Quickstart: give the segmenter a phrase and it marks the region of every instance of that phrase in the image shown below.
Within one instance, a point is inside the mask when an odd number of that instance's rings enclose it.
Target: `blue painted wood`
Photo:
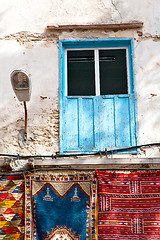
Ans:
[[[88,149],[89,147],[91,151],[93,147],[94,149],[95,147],[94,130],[94,104],[93,99],[89,98],[79,98],[79,130],[80,148]]]
[[[94,104],[94,132],[95,146],[95,150],[98,151],[99,151],[100,148],[101,150],[101,138],[102,140],[101,135],[101,116],[100,118],[102,110],[101,101],[101,96],[96,96],[93,98]]]
[[[95,151],[95,132],[94,125],[95,127],[94,120],[94,102],[93,98],[84,98],[80,97],[78,98],[64,97],[65,110],[63,113],[63,126],[64,130],[63,139],[63,146],[64,152],[68,152],[75,151],[79,152],[85,149],[87,151]]]
[[[133,94],[129,96],[129,105],[130,121],[130,127],[131,137],[130,135],[131,146],[135,146],[137,144],[136,133],[136,116],[135,111],[136,113],[135,109],[136,107],[135,94],[134,96]]]
[[[115,100],[115,118],[116,138],[116,147],[122,147],[131,146],[130,137],[130,126],[129,109],[129,98],[127,97],[117,97]]]
[[[65,122],[65,136],[64,140],[65,146],[65,151],[72,150],[70,149],[75,150],[73,149],[77,150],[79,146],[79,131],[78,127],[79,117],[79,112],[78,105],[79,99],[68,99],[66,96],[65,99],[65,108],[64,117],[63,121]]]
[[[110,149],[118,148],[136,145],[137,141],[136,136],[137,132],[136,109],[136,101],[134,91],[134,79],[133,62],[132,58],[133,54],[133,39],[104,39],[100,40],[97,39],[93,40],[60,40],[59,64],[60,68],[59,72],[60,82],[60,87],[59,91],[60,99],[60,154],[79,153],[90,153],[100,151],[104,151],[105,148]],[[131,95],[117,95],[97,96],[77,97],[65,96],[65,48],[83,48],[83,47],[87,48],[104,47],[128,47],[129,51],[129,65],[130,71],[131,91]]]
[[[131,75],[132,79],[131,83],[133,87],[134,99],[134,106],[135,122],[135,145],[136,145],[140,144],[138,142],[139,137],[138,139],[139,130],[138,117],[138,113],[137,98],[136,88],[135,73],[136,73],[135,66],[134,50],[134,44],[133,39],[131,39],[131,43],[130,45],[131,51],[131,55],[129,56],[130,58],[131,63],[130,68],[132,73]]]
[[[61,42],[65,48],[85,48],[108,47],[126,47],[130,46],[132,39],[130,38],[123,38],[111,39],[107,38],[109,39],[91,39],[73,40],[60,40],[60,44]]]
[[[74,98],[70,97],[65,97],[64,103],[65,105],[65,110],[63,113],[63,126],[64,130],[63,139],[63,144],[64,152],[76,152],[87,151],[85,152],[104,151],[106,147],[108,150],[123,147],[132,146],[136,144],[135,113],[134,109],[135,105],[134,103],[135,101],[134,96],[125,95],[120,97],[116,96],[96,97],[78,97]]]
[[[99,117],[100,119],[101,129],[100,136],[101,134],[100,140],[101,138],[101,150],[105,150],[105,148],[114,148],[115,146],[115,130],[114,117],[115,113],[114,106],[114,97],[108,98],[107,96],[105,97],[101,97],[101,104],[100,102],[101,107],[101,111]]]
[[[135,91],[134,90],[134,84],[135,86],[134,80],[133,65],[133,59],[132,61],[133,57],[133,50],[131,46],[131,45],[128,46],[129,58],[129,65],[130,79],[130,90],[132,95]]]

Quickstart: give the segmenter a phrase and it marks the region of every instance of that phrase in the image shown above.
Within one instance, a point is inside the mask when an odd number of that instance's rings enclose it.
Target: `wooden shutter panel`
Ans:
[[[93,152],[104,151],[105,148],[110,149],[121,148],[136,145],[136,135],[135,112],[135,99],[134,95],[128,95],[114,96],[110,96],[78,97],[64,97],[63,102],[63,149],[61,149],[61,153],[68,153],[73,152],[89,153]]]
[[[95,147],[95,121],[94,123],[95,108],[94,97],[64,97],[63,106],[63,147],[62,151],[65,152],[91,152],[96,150]]]
[[[123,95],[121,96],[108,96],[102,97],[101,112],[101,138],[100,136],[101,144],[101,150],[104,150],[105,148],[109,149],[122,148],[136,145],[136,134],[135,113],[135,100],[134,95]]]

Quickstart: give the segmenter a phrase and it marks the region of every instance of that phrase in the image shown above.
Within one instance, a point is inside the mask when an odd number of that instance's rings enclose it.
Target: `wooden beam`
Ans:
[[[128,23],[124,23],[106,24],[86,24],[80,25],[76,24],[54,25],[49,25],[48,24],[47,29],[53,31],[59,30],[58,31],[80,30],[96,30],[96,29],[100,30],[115,29],[120,30],[125,29],[129,29],[142,28],[143,26],[143,22],[132,22]]]
[[[39,159],[35,159],[34,162],[34,166],[39,169],[39,167],[43,169],[53,169],[51,168],[60,169],[64,169],[85,170],[101,169],[116,170],[124,170],[128,171],[133,170],[160,170],[160,158],[148,158],[150,159],[144,158],[114,158],[116,159],[103,157],[103,158],[98,157],[94,158],[94,157],[85,158],[81,157],[82,158],[75,159],[71,158],[67,159],[55,159],[51,160],[47,159],[43,160]]]
[[[73,157],[63,158],[52,159],[46,158],[36,158],[28,159],[28,163],[29,165],[33,165],[35,170],[37,169],[46,170],[61,169],[70,170],[74,169],[75,170],[91,170],[98,169],[119,170],[129,170],[127,171],[134,170],[160,170],[160,158],[108,158],[103,156],[102,158],[101,158],[97,156],[93,157],[92,156],[85,158],[86,157],[71,158]],[[7,163],[5,159],[0,159],[0,169],[5,170],[7,166],[4,165],[7,164]],[[27,159],[20,159],[18,160],[23,160],[27,161]],[[30,166],[29,169],[31,168]]]
[[[71,158],[51,159],[33,159],[35,165],[58,165],[62,166],[67,165],[73,166],[72,165],[76,166],[83,165],[94,166],[103,165],[107,166],[108,165],[120,165],[145,164],[160,164],[160,158],[110,158],[102,157],[104,158],[96,157],[97,158],[93,157],[86,158],[80,157],[76,159]]]

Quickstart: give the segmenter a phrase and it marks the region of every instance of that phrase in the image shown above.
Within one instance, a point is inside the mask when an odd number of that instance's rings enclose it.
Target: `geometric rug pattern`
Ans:
[[[148,172],[142,173],[138,172],[132,173],[111,173],[104,170],[97,170],[98,186],[98,203],[99,207],[98,214],[98,239],[101,240],[143,240],[160,240],[160,171],[156,172]]]
[[[23,175],[0,175],[0,240],[20,240],[24,239],[24,179]]]
[[[97,182],[94,175],[85,175],[55,176],[44,176],[33,174],[29,174],[25,176],[25,220],[26,224],[25,233],[25,239],[28,240],[34,239],[35,240],[45,240],[49,239],[60,240],[66,239],[67,240],[93,240],[97,239],[97,233],[96,229],[98,208],[97,210]]]

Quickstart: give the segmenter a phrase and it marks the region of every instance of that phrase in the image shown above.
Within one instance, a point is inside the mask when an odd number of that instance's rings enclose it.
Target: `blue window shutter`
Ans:
[[[95,142],[96,144],[95,120],[94,116],[96,115],[97,116],[95,104],[94,97],[64,97],[63,102],[63,147],[63,151],[67,153],[68,152],[84,152],[82,151],[88,152],[97,151]]]
[[[100,137],[101,141],[102,141],[101,146],[101,150],[103,151],[106,147],[108,150],[118,148],[123,148],[136,145],[136,141],[135,120],[135,110],[134,112],[135,104],[135,100],[134,95],[124,95],[120,96],[112,96],[108,97],[108,96],[102,98],[102,111],[100,116],[101,120],[101,125],[102,133]]]
[[[134,95],[124,95],[124,96],[88,97],[64,97],[63,104],[63,153],[76,152],[91,152],[104,151],[105,148],[110,149],[121,148],[136,145],[135,115],[135,100]]]
[[[117,44],[124,47],[126,42],[129,48],[131,92],[130,94],[95,96],[75,97],[77,96],[65,96],[65,66],[64,61],[65,47],[71,47],[74,42],[64,43],[60,42],[60,106],[60,154],[92,153],[106,150],[104,149],[110,150],[119,148],[123,148],[131,146],[136,146],[136,110],[135,112],[136,101],[134,91],[132,62],[131,55],[131,48],[130,44],[131,40],[126,40],[121,40],[113,41],[114,47],[118,46]],[[107,47],[107,41],[103,41],[103,47]],[[93,43],[98,47],[99,39]],[[89,42],[84,40],[82,47],[85,47],[85,44]],[[81,47],[76,41],[75,47]],[[112,45],[111,40],[109,42],[110,46]]]

